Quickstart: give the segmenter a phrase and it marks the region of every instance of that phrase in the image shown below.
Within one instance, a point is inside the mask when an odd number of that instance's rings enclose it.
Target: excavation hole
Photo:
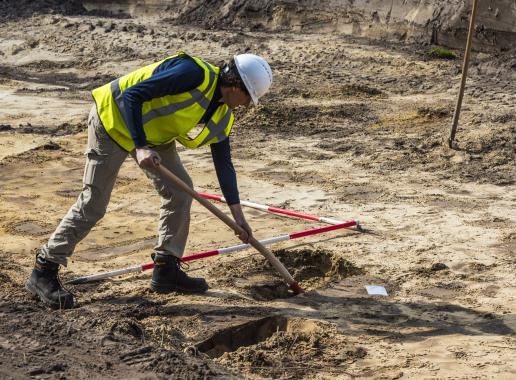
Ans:
[[[294,294],[265,258],[257,255],[224,263],[209,270],[214,282],[220,285],[239,289],[243,293],[257,300],[263,301],[290,297]],[[362,272],[359,268],[339,255],[323,250],[311,250],[307,249],[291,250],[281,249],[274,251],[274,253],[305,291],[321,288],[331,283]]]
[[[197,344],[195,348],[213,358],[217,358],[228,352],[233,352],[242,347],[252,346],[264,341],[281,332],[293,334],[311,334],[319,332],[321,328],[313,321],[297,319],[290,319],[283,316],[271,316],[247,322],[239,325],[233,326],[217,332],[209,338]]]
[[[345,259],[334,254],[323,250],[310,250],[306,249],[296,250],[288,250],[283,249],[273,252],[305,290],[311,290],[325,286],[329,283],[335,281],[357,274],[361,274],[361,270],[353,264]],[[284,281],[277,279],[272,282],[262,283],[256,283],[249,287],[249,294],[256,299],[263,300],[268,300],[276,298],[284,298],[294,295],[288,288]],[[276,272],[267,261],[263,260],[262,268],[272,274]]]
[[[272,300],[278,298],[287,298],[293,296],[294,294],[289,288],[287,284],[282,280],[272,280],[267,282],[256,282],[250,283],[245,286],[247,294],[253,298],[257,300],[263,300],[261,301]]]

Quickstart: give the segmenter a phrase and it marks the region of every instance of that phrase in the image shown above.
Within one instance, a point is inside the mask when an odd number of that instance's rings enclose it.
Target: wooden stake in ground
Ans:
[[[455,110],[453,118],[453,122],[450,135],[448,142],[450,148],[455,149],[456,145],[455,140],[456,129],[457,129],[460,113],[463,97],[467,75],[468,70],[471,47],[477,8],[477,0],[473,0],[472,11],[469,26],[464,58],[462,72],[461,84],[460,87]]]
[[[180,190],[184,191],[190,195],[215,215],[238,234],[244,232],[242,228],[231,218],[224,213],[206,199],[202,197],[194,190],[187,185],[179,178],[162,165],[160,165],[157,170],[162,175],[174,183]],[[266,247],[253,237],[249,238],[249,244],[259,251],[263,255],[264,255],[274,268],[279,272],[282,277],[288,284],[295,294],[303,293],[303,290],[290,274],[280,261]]]

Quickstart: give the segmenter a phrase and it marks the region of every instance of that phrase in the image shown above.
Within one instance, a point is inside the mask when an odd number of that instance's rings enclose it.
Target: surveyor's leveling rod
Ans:
[[[155,265],[154,262],[150,262],[108,272],[105,272],[81,277],[68,281],[67,284],[79,284],[101,280],[129,273],[144,272],[144,271],[153,269]],[[356,226],[356,221],[350,221],[335,225],[307,230],[262,240],[260,240],[260,244],[267,245],[288,240],[296,239],[304,237],[323,233],[335,230]],[[239,245],[231,246],[214,250],[206,251],[186,256],[181,259],[184,262],[188,262],[218,255],[243,250],[249,248],[251,244],[241,244]]]
[[[160,165],[157,170],[166,178],[171,181],[176,187],[190,195],[215,215],[228,226],[238,235],[244,234],[246,231],[231,218],[208,201],[202,197],[194,190],[187,185],[179,178],[162,165]],[[296,295],[297,294],[304,292],[303,290],[279,260],[264,246],[252,236],[249,239],[249,244],[259,251],[279,273]]]
[[[240,204],[249,207],[273,213],[283,215],[296,217],[309,220],[318,221],[329,224],[336,225],[344,223],[344,221],[342,221],[330,218],[316,216],[298,212],[279,208],[262,204],[260,204],[248,201],[242,201],[241,199]],[[226,203],[226,199],[222,196],[212,194],[204,193],[199,193],[199,195],[205,198],[222,202]],[[360,225],[358,221],[354,221],[356,222],[356,226],[360,231]]]

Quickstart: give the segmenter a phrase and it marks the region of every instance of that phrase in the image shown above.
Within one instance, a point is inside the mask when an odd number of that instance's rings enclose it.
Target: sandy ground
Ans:
[[[516,85],[514,54],[474,54],[458,134],[459,150],[450,150],[445,146],[460,78],[460,59],[449,61],[429,58],[426,47],[382,43],[331,34],[278,33],[187,29],[156,19],[131,19],[53,14],[6,20],[0,26],[0,378],[251,378],[313,379],[394,378],[515,379],[516,317],[515,246],[516,195],[514,158]],[[78,299],[77,307],[67,311],[50,311],[23,290],[37,248],[44,243],[81,190],[90,89],[145,63],[152,62],[180,49],[217,63],[247,49],[267,56],[275,73],[274,88],[259,107],[238,111],[238,122],[231,140],[242,198],[338,219],[359,218],[367,233],[349,230],[278,244],[272,247],[308,293],[293,297],[259,254],[250,250],[190,263],[189,273],[206,277],[212,289],[204,296],[158,295],[149,291],[149,274],[120,277],[109,281],[70,287]],[[62,275],[63,279],[148,262],[156,234],[159,198],[135,163],[128,159],[121,170],[106,217],[81,244]],[[199,205],[194,205],[187,254],[239,243],[232,233]],[[322,225],[246,209],[249,221],[260,239]],[[180,152],[198,190],[220,193],[208,149]],[[364,285],[384,285],[389,296],[368,296]]]

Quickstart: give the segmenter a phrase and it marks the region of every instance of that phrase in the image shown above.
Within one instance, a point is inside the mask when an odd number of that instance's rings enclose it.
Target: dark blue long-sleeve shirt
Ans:
[[[199,86],[204,79],[204,70],[191,58],[187,56],[180,56],[166,61],[158,66],[149,78],[130,87],[123,92],[124,108],[122,112],[128,128],[136,147],[144,147],[147,143],[142,120],[142,103],[155,98],[187,92]],[[220,186],[223,194],[228,204],[240,203],[235,170],[231,158],[229,138],[220,142],[210,145],[212,156]],[[221,95],[219,86],[217,86],[215,93],[209,106],[202,118],[201,122],[205,123],[209,121],[212,115],[220,104]]]

